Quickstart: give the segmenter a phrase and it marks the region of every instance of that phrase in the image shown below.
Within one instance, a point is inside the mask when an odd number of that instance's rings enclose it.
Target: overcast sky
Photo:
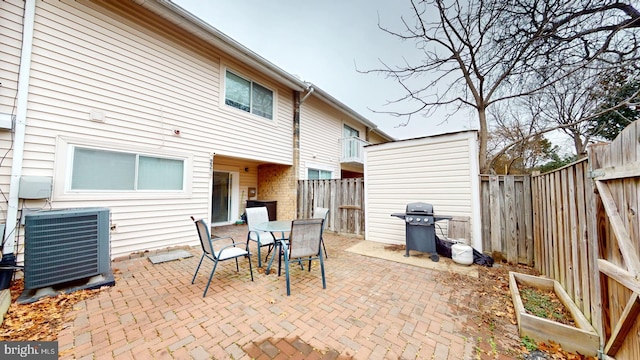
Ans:
[[[417,55],[412,44],[404,43],[379,29],[378,22],[389,28],[399,29],[401,14],[409,14],[409,2],[404,0],[326,0],[322,1],[292,0],[265,1],[261,0],[173,0],[173,2],[232,38],[289,73],[298,76],[305,81],[311,82],[372,122],[389,135],[403,139],[423,136],[477,127],[468,112],[461,112],[442,125],[446,112],[441,112],[430,118],[414,116],[408,125],[400,126],[406,120],[372,111],[409,110],[408,103],[399,107],[385,104],[404,95],[401,88],[391,80],[378,75],[359,73],[356,69],[364,70],[380,68],[380,59],[391,65],[400,65],[403,57],[415,59]]]

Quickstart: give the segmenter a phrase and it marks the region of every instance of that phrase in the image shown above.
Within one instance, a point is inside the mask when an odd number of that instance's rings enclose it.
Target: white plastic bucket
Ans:
[[[459,264],[466,265],[471,265],[473,262],[473,248],[465,244],[457,243],[452,245],[451,249],[452,251],[452,257],[453,261]]]

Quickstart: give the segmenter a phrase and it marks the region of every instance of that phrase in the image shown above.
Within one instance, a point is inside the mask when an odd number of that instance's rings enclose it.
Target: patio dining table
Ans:
[[[275,256],[277,251],[279,256],[278,269],[278,276],[280,276],[281,270],[281,261],[280,261],[283,248],[286,249],[288,240],[285,236],[285,233],[291,232],[292,220],[275,220],[258,224],[255,226],[256,230],[270,232],[273,236],[275,240],[275,248],[271,258],[265,271],[266,275],[270,273],[271,266]]]

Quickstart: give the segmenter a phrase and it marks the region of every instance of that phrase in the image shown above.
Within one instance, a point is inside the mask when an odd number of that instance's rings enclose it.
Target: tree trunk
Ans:
[[[576,154],[579,158],[580,157],[586,154],[585,144],[583,142],[579,132],[577,131],[572,131],[572,135],[575,149],[576,150]]]
[[[488,168],[490,165],[487,158],[488,134],[486,114],[486,110],[484,106],[478,106],[479,132],[479,146],[478,163],[481,174],[488,174],[490,169]]]

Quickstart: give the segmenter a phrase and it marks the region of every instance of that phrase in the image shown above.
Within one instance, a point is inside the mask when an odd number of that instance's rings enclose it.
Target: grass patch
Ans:
[[[532,315],[572,326],[576,326],[571,314],[561,301],[558,298],[554,291],[547,291],[529,286],[523,286],[520,283],[519,288],[520,294],[525,310]]]

